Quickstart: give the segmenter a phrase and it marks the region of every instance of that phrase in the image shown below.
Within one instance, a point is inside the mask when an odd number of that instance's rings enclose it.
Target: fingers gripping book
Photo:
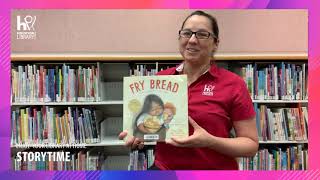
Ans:
[[[140,76],[124,77],[123,96],[123,130],[127,130],[129,135],[132,135],[146,141],[164,141],[173,137],[182,138],[188,136],[188,114],[187,77],[184,75],[167,75],[163,76]]]

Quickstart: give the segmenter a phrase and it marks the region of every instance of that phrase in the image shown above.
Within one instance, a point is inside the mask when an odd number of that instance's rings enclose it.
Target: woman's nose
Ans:
[[[191,43],[197,43],[198,39],[197,39],[195,34],[191,34],[193,35],[190,37],[188,42]]]

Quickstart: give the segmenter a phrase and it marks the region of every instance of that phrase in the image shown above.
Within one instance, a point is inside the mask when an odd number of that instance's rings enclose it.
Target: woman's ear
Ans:
[[[219,43],[219,39],[215,39],[213,47],[213,52],[216,52],[218,48]]]

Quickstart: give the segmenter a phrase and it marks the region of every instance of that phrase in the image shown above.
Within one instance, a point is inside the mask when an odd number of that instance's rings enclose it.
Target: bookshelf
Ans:
[[[11,58],[13,68],[22,65],[32,64],[47,66],[61,66],[65,64],[75,67],[75,69],[80,65],[84,66],[93,64],[99,72],[97,75],[99,87],[100,100],[76,102],[38,102],[35,100],[32,102],[11,102],[12,110],[16,109],[32,107],[55,107],[57,111],[66,109],[69,107],[93,107],[98,113],[96,121],[100,127],[100,141],[95,143],[72,144],[72,148],[80,148],[84,145],[86,149],[98,149],[108,156],[104,162],[104,166],[100,168],[111,169],[118,169],[116,168],[126,169],[129,163],[128,152],[123,146],[125,143],[117,138],[117,134],[122,131],[122,107],[123,103],[122,98],[122,77],[130,75],[129,70],[138,65],[145,64],[159,69],[174,65],[181,61],[181,56],[177,54],[160,53],[156,54],[151,53],[113,54],[109,53],[105,54],[88,53],[68,54],[67,53],[61,54],[50,53],[46,54],[12,54]],[[217,54],[215,58],[218,64],[232,70],[237,66],[241,66],[244,64],[252,64],[256,63],[260,64],[284,62],[295,64],[307,63],[307,53],[227,53],[224,54]],[[308,99],[292,100],[261,100],[253,99],[253,103],[257,106],[263,105],[269,108],[297,107],[298,106],[307,107],[308,103]],[[267,141],[260,140],[259,143],[262,148],[297,147],[307,149],[308,143],[307,139],[301,140],[265,140]],[[21,146],[15,144],[11,144],[12,152],[42,146],[46,148],[44,143],[25,143]],[[144,143],[147,145],[155,145],[155,143]],[[244,158],[241,163],[248,161]],[[239,167],[244,167],[243,164]]]
[[[309,142],[306,140],[302,140],[304,141],[259,141],[259,144],[306,144]]]
[[[110,101],[89,102],[32,102],[28,103],[16,102],[11,103],[11,106],[47,106],[83,106],[97,106],[114,105],[122,105],[123,103],[123,101],[119,100],[112,100]]]
[[[115,136],[113,137],[108,137],[104,140],[98,143],[90,144],[85,144],[79,145],[75,144],[73,145],[69,145],[75,148],[79,148],[84,146],[87,147],[98,147],[103,146],[101,147],[108,146],[123,146],[125,143],[121,140],[117,139],[119,138]],[[307,141],[259,141],[259,144],[306,144],[309,142]],[[10,147],[15,148],[35,148],[41,146],[42,146],[46,147],[46,144],[24,144],[22,145],[13,145]],[[146,142],[143,144],[148,145],[156,145],[156,143],[154,142]],[[52,146],[55,144],[51,145],[51,147]],[[47,145],[49,147],[50,145]]]
[[[308,103],[308,100],[290,100],[292,101],[286,100],[253,100],[252,99],[253,103],[266,104],[289,104],[300,103],[304,103],[304,104]]]
[[[45,105],[50,106],[68,106],[72,105],[83,106],[95,106],[114,105],[122,105],[124,101],[120,100],[110,100],[112,101],[108,101],[90,102],[32,102],[28,103],[16,102],[11,103],[11,106],[41,106]],[[308,100],[295,100],[291,101],[281,100],[253,100],[252,99],[253,103],[266,104],[288,104],[301,103],[305,104],[308,103]]]

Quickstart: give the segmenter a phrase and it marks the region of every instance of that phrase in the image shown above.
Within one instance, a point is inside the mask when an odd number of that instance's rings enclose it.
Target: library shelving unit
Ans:
[[[117,136],[122,130],[122,107],[123,103],[122,98],[122,78],[133,73],[133,69],[140,68],[160,70],[178,64],[182,59],[179,54],[148,54],[138,53],[126,54],[72,53],[23,54],[16,54],[12,53],[11,58],[12,69],[18,74],[18,66],[22,66],[20,72],[25,72],[26,67],[34,68],[34,78],[36,79],[37,70],[42,66],[49,69],[54,69],[58,67],[55,72],[59,72],[59,68],[62,70],[62,66],[68,66],[72,69],[78,69],[79,65],[85,69],[93,67],[96,70],[88,72],[94,74],[96,78],[95,85],[91,84],[93,90],[96,97],[89,97],[88,99],[77,101],[71,98],[71,101],[59,99],[54,93],[51,98],[60,100],[42,100],[29,98],[28,102],[25,98],[17,97],[21,95],[16,92],[13,98],[13,91],[18,91],[12,86],[11,94],[12,98],[11,107],[12,111],[16,111],[18,117],[21,109],[27,108],[36,109],[41,112],[47,107],[55,109],[57,116],[62,116],[64,111],[71,107],[68,113],[73,112],[72,108],[85,108],[94,109],[96,128],[99,137],[98,141],[89,143],[85,142],[78,144],[72,144],[71,151],[78,148],[81,153],[76,152],[74,163],[70,169],[88,169],[93,170],[97,168],[97,163],[100,164],[98,169],[128,169],[129,161],[129,150],[125,148],[123,140],[118,140]],[[307,118],[305,121],[305,138],[295,139],[288,140],[288,134],[280,140],[259,137],[259,149],[264,152],[266,148],[270,154],[263,154],[269,161],[258,156],[254,158],[239,158],[239,169],[307,169],[307,150],[308,146],[307,133]],[[241,68],[248,64],[257,64],[263,68],[271,64],[280,64],[281,62],[300,65],[303,64],[307,65],[308,59],[306,53],[224,53],[215,55],[216,63],[220,66],[235,72]],[[39,143],[39,141],[29,141],[17,143],[17,138],[22,138],[23,134],[17,128],[21,131],[28,131],[26,140],[32,136],[37,139],[40,133],[31,132],[36,129],[35,127],[44,126],[42,122],[35,123],[30,125],[30,119],[26,118],[28,126],[21,124],[12,130],[12,135],[21,133],[12,138],[11,146],[13,159],[12,166],[16,169],[48,169],[48,167],[27,165],[22,165],[14,161],[15,152],[20,151],[32,151],[41,145],[44,149],[51,148],[52,143]],[[299,108],[308,106],[307,91],[307,83],[303,89],[305,96],[300,95],[298,100],[280,100],[280,98],[275,100],[253,99],[255,107],[263,106],[267,108],[273,108],[277,109],[286,108]],[[68,90],[60,89],[60,91],[56,89],[53,91],[65,94]],[[292,156],[282,157],[285,151]],[[99,155],[95,155],[90,159],[89,157],[91,152]],[[86,165],[79,163],[82,160],[86,159]],[[305,70],[304,78],[307,79],[307,70]],[[18,81],[11,78],[12,83]],[[65,127],[69,127],[69,124],[64,123]],[[293,157],[304,158],[295,160]],[[27,77],[33,77],[31,72]],[[281,136],[285,136],[283,129]],[[53,76],[56,82],[58,77]],[[63,135],[68,134],[66,129]],[[149,145],[155,145],[155,143],[149,143]],[[45,87],[49,88],[50,83]],[[13,119],[11,123],[16,123]],[[70,94],[74,95],[75,91]],[[260,150],[257,154],[261,154]],[[61,77],[63,78],[63,71]],[[19,101],[13,99],[19,99]]]

